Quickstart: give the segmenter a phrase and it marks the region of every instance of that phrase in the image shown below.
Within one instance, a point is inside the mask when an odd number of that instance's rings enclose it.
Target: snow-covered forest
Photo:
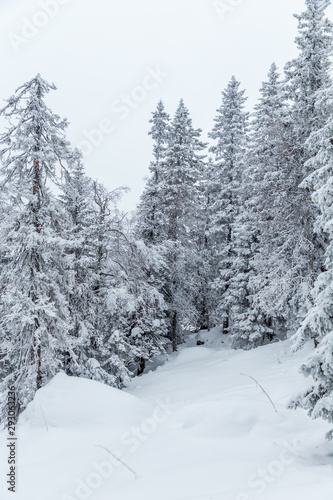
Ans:
[[[110,189],[86,175],[83,154],[66,139],[67,120],[56,115],[48,106],[48,94],[57,90],[39,74],[20,86],[0,111],[6,125],[1,134],[0,225],[0,421],[7,427],[8,391],[15,391],[15,425],[22,413],[26,421],[40,393],[67,375],[80,392],[81,379],[94,381],[119,390],[131,386],[131,380],[157,367],[179,353],[183,360],[186,344],[199,351],[204,344],[223,349],[223,359],[239,362],[242,351],[257,350],[246,359],[265,364],[265,353],[276,353],[282,344],[307,379],[302,384],[296,375],[283,381],[289,393],[283,407],[305,409],[310,417],[333,422],[333,88],[332,70],[333,24],[325,15],[325,2],[306,0],[304,10],[298,17],[297,56],[280,69],[273,61],[260,90],[260,98],[251,113],[246,106],[247,94],[237,76],[231,76],[215,112],[214,126],[207,137],[193,125],[185,94],[172,117],[161,99],[151,114],[150,127],[152,155],[147,182],[136,211],[128,214],[119,209],[119,199],[126,194],[126,186]],[[307,422],[302,412],[296,412],[292,418]],[[310,433],[315,424],[310,420],[305,424]],[[324,430],[328,439],[333,437],[330,427]],[[96,388],[106,400],[108,393]],[[198,358],[198,371],[205,359]]]

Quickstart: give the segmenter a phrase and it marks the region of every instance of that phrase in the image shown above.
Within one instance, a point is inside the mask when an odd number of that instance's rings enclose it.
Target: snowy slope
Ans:
[[[291,355],[289,341],[282,342],[247,352],[229,350],[216,331],[210,334],[203,332],[199,337],[209,341],[203,346],[197,346],[194,339],[165,365],[132,381],[126,391],[119,391],[91,381],[59,375],[39,392],[20,420],[19,430],[18,463],[19,479],[16,500],[217,500],[282,500],[309,499],[333,500],[333,446],[323,438],[330,426],[321,421],[311,421],[303,411],[293,412],[285,408],[289,396],[308,383],[297,371],[312,346]],[[1,500],[13,499],[13,494],[6,491],[5,479],[6,469],[5,432],[0,435]],[[255,382],[242,374],[253,376],[261,383],[277,407],[277,412]],[[107,452],[121,456],[122,464]]]

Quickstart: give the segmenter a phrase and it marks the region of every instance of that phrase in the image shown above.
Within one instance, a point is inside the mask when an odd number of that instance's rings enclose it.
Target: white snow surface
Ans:
[[[62,372],[37,393],[36,397],[20,418],[17,435],[17,490],[15,494],[7,491],[6,476],[8,471],[6,441],[7,430],[0,433],[0,496],[1,500],[195,500],[314,500],[333,500],[333,444],[326,441],[324,435],[331,427],[323,420],[311,420],[304,411],[289,411],[286,405],[291,396],[310,383],[299,372],[299,367],[312,349],[311,345],[296,353],[291,353],[290,341],[280,342],[249,351],[230,350],[225,336],[217,329],[190,336],[188,343],[164,365],[132,381],[125,391],[120,391],[97,382],[65,376]],[[261,389],[247,375],[254,377],[268,393],[277,408],[277,413]],[[198,339],[206,342],[202,347],[195,344]],[[121,462],[113,457],[108,451],[119,457]]]

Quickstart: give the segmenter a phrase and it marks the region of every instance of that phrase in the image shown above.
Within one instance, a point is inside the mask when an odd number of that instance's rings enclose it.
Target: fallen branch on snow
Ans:
[[[135,478],[137,478],[138,477],[135,471],[130,467],[119,457],[115,454],[113,453],[107,448],[101,445],[95,445],[95,446],[103,449],[109,453],[109,454],[126,468],[132,473],[134,474]]]

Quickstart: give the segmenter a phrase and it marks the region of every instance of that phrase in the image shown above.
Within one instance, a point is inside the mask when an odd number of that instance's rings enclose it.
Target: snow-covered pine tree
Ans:
[[[285,295],[288,308],[285,314],[288,330],[294,333],[296,325],[303,320],[311,303],[310,291],[319,272],[323,261],[323,248],[320,240],[314,232],[314,222],[318,212],[316,207],[310,200],[311,189],[298,187],[311,171],[311,163],[306,163],[312,154],[306,147],[306,142],[311,134],[324,126],[329,113],[329,108],[317,104],[320,94],[331,86],[331,79],[330,75],[332,47],[332,24],[325,16],[325,12],[319,2],[312,0],[306,0],[306,11],[297,16],[299,34],[295,40],[299,53],[297,57],[287,64],[285,69],[286,77],[285,87],[286,97],[290,103],[289,116],[286,120],[284,139],[289,155],[289,174],[286,180],[285,197],[281,198],[284,217],[280,230],[288,244],[279,253],[280,257],[285,263],[284,273],[287,278]],[[282,266],[277,259],[272,271]]]
[[[194,305],[198,287],[200,286],[198,277],[193,271],[193,255],[194,245],[192,239],[193,232],[201,205],[204,159],[202,152],[206,145],[200,141],[201,130],[194,129],[188,110],[181,99],[168,133],[168,142],[164,160],[161,165],[162,177],[160,189],[161,196],[162,234],[165,250],[165,259],[167,266],[165,271],[163,288],[168,307],[168,313],[170,324],[170,335],[173,345],[173,349],[177,350],[178,337],[181,327],[193,326],[197,323],[198,313]]]
[[[194,280],[197,284],[195,287],[196,293],[194,299],[195,308],[198,316],[197,329],[210,329],[212,325],[213,306],[211,283],[213,274],[211,248],[209,244],[210,203],[208,178],[212,162],[210,158],[207,165],[204,170],[204,180],[198,194],[199,195],[197,209],[195,213],[195,222],[192,231],[192,240],[193,244],[192,257],[192,271]]]
[[[229,282],[228,292],[230,327],[229,325],[230,336],[229,340],[231,348],[236,348],[249,349],[257,347],[267,341],[272,339],[272,332],[267,323],[263,320],[263,316],[254,305],[250,290],[250,280],[254,273],[252,262],[253,255],[253,251],[256,245],[256,234],[248,219],[248,200],[241,195],[250,193],[242,193],[243,189],[248,190],[247,178],[245,177],[242,181],[239,212],[233,225],[233,251],[233,259],[230,268],[230,272],[231,276]]]
[[[286,307],[283,285],[285,279],[283,261],[279,256],[282,247],[289,243],[278,229],[284,221],[284,215],[282,203],[284,199],[284,192],[288,187],[287,179],[289,167],[288,154],[284,141],[286,105],[282,85],[276,65],[272,64],[268,74],[268,80],[262,84],[260,99],[254,110],[249,145],[246,155],[246,167],[244,171],[241,191],[242,197],[242,208],[237,221],[237,230],[241,244],[238,251],[244,250],[243,268],[247,274],[247,294],[248,305],[235,326],[237,330],[232,339],[233,347],[252,348],[271,340],[273,336],[273,329],[279,329],[279,319]],[[276,260],[280,265],[280,269],[276,270]]]
[[[299,187],[303,180],[311,171],[307,159],[312,155],[306,147],[306,142],[312,132],[322,128],[330,108],[317,102],[321,93],[330,86],[330,56],[332,48],[332,25],[324,16],[323,9],[316,1],[306,0],[306,11],[297,17],[299,34],[295,41],[299,51],[299,55],[285,66],[286,77],[281,88],[275,68],[271,69],[268,82],[263,85],[261,99],[255,110],[251,146],[247,157],[249,185],[254,194],[252,205],[254,210],[246,209],[256,222],[259,240],[256,246],[253,261],[254,273],[251,277],[250,284],[253,308],[259,312],[264,322],[272,320],[274,330],[282,335],[288,332],[294,333],[311,305],[310,291],[322,264],[323,250],[322,240],[314,233],[313,226],[318,210],[310,200],[311,189]]]
[[[38,76],[18,88],[14,96],[10,98],[0,114],[10,122],[7,131],[0,136],[2,168],[1,187],[10,182],[10,189],[15,199],[15,212],[5,217],[1,224],[1,235],[6,244],[6,263],[1,270],[1,335],[0,354],[4,375],[0,390],[3,396],[9,386],[15,386],[17,394],[17,412],[22,411],[33,397],[37,389],[41,387],[58,371],[64,367],[69,357],[74,365],[76,357],[77,339],[70,335],[71,324],[67,299],[68,279],[65,255],[65,243],[62,236],[62,229],[66,222],[66,216],[47,187],[48,181],[57,179],[57,169],[61,169],[73,160],[73,155],[63,133],[68,123],[51,112],[44,102],[45,95],[54,87]],[[2,420],[4,416],[5,398],[2,398]]]
[[[161,241],[162,228],[161,228],[163,217],[160,212],[161,202],[161,193],[160,188],[162,180],[161,165],[164,160],[168,138],[169,122],[169,115],[165,112],[164,103],[160,99],[156,111],[152,113],[152,117],[150,121],[152,125],[149,133],[154,141],[153,152],[154,160],[149,164],[150,176],[147,182],[137,210],[138,226],[138,237],[148,244],[152,245]]]
[[[299,349],[310,339],[314,338],[317,349],[301,367],[303,375],[313,377],[313,382],[309,388],[296,396],[290,403],[290,408],[300,407],[308,410],[309,415],[313,418],[321,417],[329,422],[333,423],[333,405],[332,401],[333,387],[333,292],[332,288],[333,272],[333,149],[332,141],[333,133],[333,120],[331,115],[325,126],[320,130],[313,133],[307,143],[308,150],[316,153],[307,163],[307,167],[314,172],[303,182],[307,187],[314,186],[316,190],[311,197],[320,210],[320,214],[316,221],[315,229],[317,233],[325,242],[326,248],[324,265],[312,291],[314,303],[308,312],[299,329],[294,336],[294,350]],[[333,93],[332,89],[317,105],[326,104],[332,113]],[[327,439],[333,439],[333,430],[327,434]]]
[[[317,237],[325,248],[325,258],[319,275],[312,290],[313,305],[308,312],[300,327],[294,336],[294,349],[300,349],[310,338],[315,340],[316,348],[322,339],[331,331],[333,324],[331,319],[332,305],[331,280],[333,259],[332,246],[333,237],[332,214],[333,150],[332,144],[333,130],[332,113],[323,128],[311,134],[306,144],[309,152],[311,151],[314,156],[307,161],[306,167],[313,172],[302,182],[302,187],[315,190],[311,198],[320,211],[314,226]],[[327,92],[323,92],[316,105],[333,111],[333,86]]]
[[[209,135],[216,143],[211,149],[215,156],[213,167],[209,169],[210,175],[209,183],[210,189],[209,195],[210,199],[210,229],[209,240],[213,257],[212,267],[216,270],[216,275],[213,281],[214,299],[216,310],[214,324],[223,324],[223,333],[232,332],[232,308],[238,307],[235,299],[237,292],[230,293],[231,278],[237,271],[232,267],[236,263],[235,258],[236,254],[235,243],[235,225],[240,209],[240,189],[244,164],[244,157],[247,141],[248,118],[249,114],[243,109],[247,98],[243,96],[245,91],[240,89],[240,84],[233,75],[222,95],[222,103],[217,112],[214,128]]]

